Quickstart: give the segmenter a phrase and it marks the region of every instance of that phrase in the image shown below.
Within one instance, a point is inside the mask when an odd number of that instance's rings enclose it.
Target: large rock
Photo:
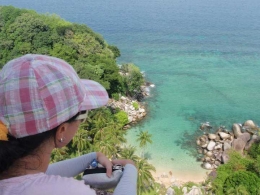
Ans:
[[[175,191],[171,188],[169,187],[167,190],[166,195],[175,195]]]
[[[182,190],[183,194],[186,195],[188,190],[187,187],[183,187]]]
[[[216,170],[212,170],[209,174],[208,177],[212,179],[215,179],[217,177],[217,173]]]
[[[227,142],[224,142],[223,150],[225,151],[230,149],[231,148],[231,144]]]
[[[206,162],[204,162],[202,166],[204,166],[202,167],[208,170],[212,170],[213,168],[213,167],[210,163]]]
[[[212,159],[208,156],[206,156],[205,159],[206,162],[210,162],[211,160]]]
[[[222,161],[223,163],[222,155],[223,154],[219,152],[218,151],[215,155],[216,160]]]
[[[237,138],[243,139],[242,140],[246,143],[250,140],[251,136],[250,133],[246,132],[242,134]]]
[[[217,160],[213,163],[217,166],[218,166],[222,163],[221,162]]]
[[[208,142],[207,142],[202,145],[201,146],[202,148],[206,148],[208,146]]]
[[[252,120],[248,120],[242,125],[248,127],[252,129],[257,127],[253,121]]]
[[[237,138],[242,134],[241,129],[239,124],[235,123],[236,124],[233,124],[232,128],[235,138]]]
[[[215,135],[217,134],[208,134],[209,139],[214,140],[215,140],[217,136]]]
[[[210,151],[209,150],[206,154],[206,156],[211,157],[213,156],[213,153]]]
[[[242,139],[240,138],[238,138],[234,140],[232,144],[232,148],[234,148],[234,149],[242,154],[243,154],[243,151],[245,147],[247,142],[246,142]]]
[[[201,145],[201,143],[200,139],[197,139],[196,141],[197,145]]]
[[[208,141],[208,137],[205,135],[204,135],[200,137],[200,141],[205,143],[206,142]]]
[[[209,141],[208,146],[207,144],[207,148],[209,151],[213,150],[216,144],[214,141]]]
[[[257,135],[253,135],[250,141],[248,142],[247,143],[245,147],[245,150],[249,150],[249,148],[253,145],[251,144],[255,143],[259,141],[259,137]]]
[[[186,194],[189,195],[202,195],[202,193],[199,187],[195,186],[192,186],[192,188],[190,192]]]
[[[229,156],[227,152],[225,151],[224,151],[221,156],[221,159],[224,164],[226,164],[228,162],[229,158]]]
[[[216,150],[224,148],[223,147],[222,143],[217,143],[219,144],[216,144],[214,148]]]
[[[218,135],[216,135],[215,141],[219,141],[220,140],[220,136]]]
[[[223,132],[219,132],[220,137],[223,139],[225,139],[230,138],[230,134]]]

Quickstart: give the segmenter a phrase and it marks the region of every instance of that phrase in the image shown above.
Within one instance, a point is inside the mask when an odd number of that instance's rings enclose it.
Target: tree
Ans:
[[[138,162],[139,158],[135,153],[136,152],[136,148],[134,146],[131,146],[127,147],[121,148],[120,154],[120,158],[126,159],[130,159],[132,160],[136,163]]]
[[[121,149],[120,154],[120,158],[130,159],[134,161],[138,170],[138,194],[143,194],[141,193],[147,192],[153,189],[154,183],[154,179],[151,172],[155,172],[156,170],[154,166],[148,163],[147,159],[145,159],[141,158],[136,155],[135,156],[136,148],[132,146],[128,146],[130,147],[125,147]]]
[[[230,188],[227,192],[227,194],[232,195],[250,195],[246,188],[242,185],[239,185],[233,188]]]
[[[254,170],[254,163],[253,159],[247,158],[243,156],[239,153],[235,151],[229,151],[229,154],[228,152],[230,158],[228,162],[218,167],[217,172],[217,177],[213,180],[212,181],[212,192],[215,194],[222,195],[227,194],[227,191],[231,189],[229,188],[234,188],[234,189],[240,184],[244,186],[248,185],[250,184],[246,184],[248,180],[250,180],[255,181],[253,179],[257,177],[256,173],[250,172]],[[245,178],[245,182],[244,179],[239,179],[239,178],[243,176]],[[237,180],[240,180],[243,183],[241,183]],[[252,186],[252,190],[254,188],[253,187],[254,183]],[[253,174],[254,176],[251,175]],[[246,179],[249,178],[251,179]]]
[[[109,45],[108,48],[113,52],[114,56],[115,60],[116,58],[121,56],[120,50],[115,46],[111,45]]]
[[[119,112],[115,114],[115,115],[117,122],[123,126],[126,125],[129,121],[128,120],[128,116],[126,112],[124,111],[119,111]]]
[[[92,147],[91,143],[91,139],[89,139],[89,136],[87,131],[83,129],[84,123],[77,132],[73,138],[72,143],[70,146],[71,148],[75,148],[74,149],[73,153],[76,153],[76,156],[80,156],[87,153],[91,152]]]
[[[140,158],[137,162],[136,164],[138,171],[138,185],[137,183],[138,189],[138,195],[142,194],[144,192],[151,191],[149,190],[153,189],[154,179],[151,173],[151,171],[156,171],[155,167],[147,162],[147,160],[145,159]]]
[[[124,76],[123,75],[124,82],[124,86],[126,91],[128,95],[133,96],[139,93],[140,93],[141,89],[141,85],[142,86],[144,82],[144,78],[138,67],[131,63],[127,63],[129,64],[123,64],[120,69]]]
[[[137,136],[137,140],[135,141],[139,142],[139,146],[144,149],[148,143],[152,143],[152,138],[151,140],[152,134],[149,134],[148,131],[140,131],[138,135]],[[143,151],[142,153],[142,158],[143,156]]]
[[[236,191],[241,190],[239,191],[243,190],[248,192],[248,194],[257,194],[260,183],[260,179],[254,173],[247,171],[237,171],[230,175],[229,175],[224,183],[223,190],[225,194],[229,194],[227,192],[232,188],[236,190]],[[241,186],[239,189],[238,186]]]
[[[123,81],[116,63],[116,58],[121,54],[117,47],[108,45],[101,35],[94,32],[87,26],[73,23],[66,21],[55,15],[46,14],[44,15],[38,14],[34,11],[18,9],[11,6],[3,6],[0,10],[0,69],[7,61],[28,53],[34,53],[50,55],[63,59],[74,66],[81,78],[90,79],[94,80],[102,84],[107,90],[110,96],[114,93],[124,93]]]

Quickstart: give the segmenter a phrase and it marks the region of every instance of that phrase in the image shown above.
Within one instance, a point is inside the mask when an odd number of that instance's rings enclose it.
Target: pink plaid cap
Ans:
[[[0,72],[0,119],[8,128],[9,133],[13,136],[17,138],[25,137],[47,131],[52,129],[74,116],[81,111],[93,109],[100,107],[106,104],[108,100],[108,95],[104,87],[95,81],[87,80],[81,80],[71,65],[60,59],[53,57],[42,55],[28,54],[13,60],[7,63]]]

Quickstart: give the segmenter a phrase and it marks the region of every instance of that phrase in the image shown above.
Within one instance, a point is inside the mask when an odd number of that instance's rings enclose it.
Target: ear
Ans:
[[[68,129],[68,123],[65,123],[61,124],[58,128],[56,132],[55,140],[55,144],[56,148],[60,148],[64,146],[65,144],[66,146],[65,141],[66,140],[65,136]]]

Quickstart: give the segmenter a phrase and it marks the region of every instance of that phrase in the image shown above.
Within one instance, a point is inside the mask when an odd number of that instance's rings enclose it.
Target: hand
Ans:
[[[97,154],[97,160],[102,166],[106,168],[106,175],[109,177],[111,177],[112,173],[112,168],[113,164],[112,163],[103,153],[99,152],[95,153]]]
[[[135,164],[132,160],[128,159],[114,159],[116,160],[112,160],[112,163],[115,165],[120,165],[125,166],[127,164],[131,164],[135,166]]]

